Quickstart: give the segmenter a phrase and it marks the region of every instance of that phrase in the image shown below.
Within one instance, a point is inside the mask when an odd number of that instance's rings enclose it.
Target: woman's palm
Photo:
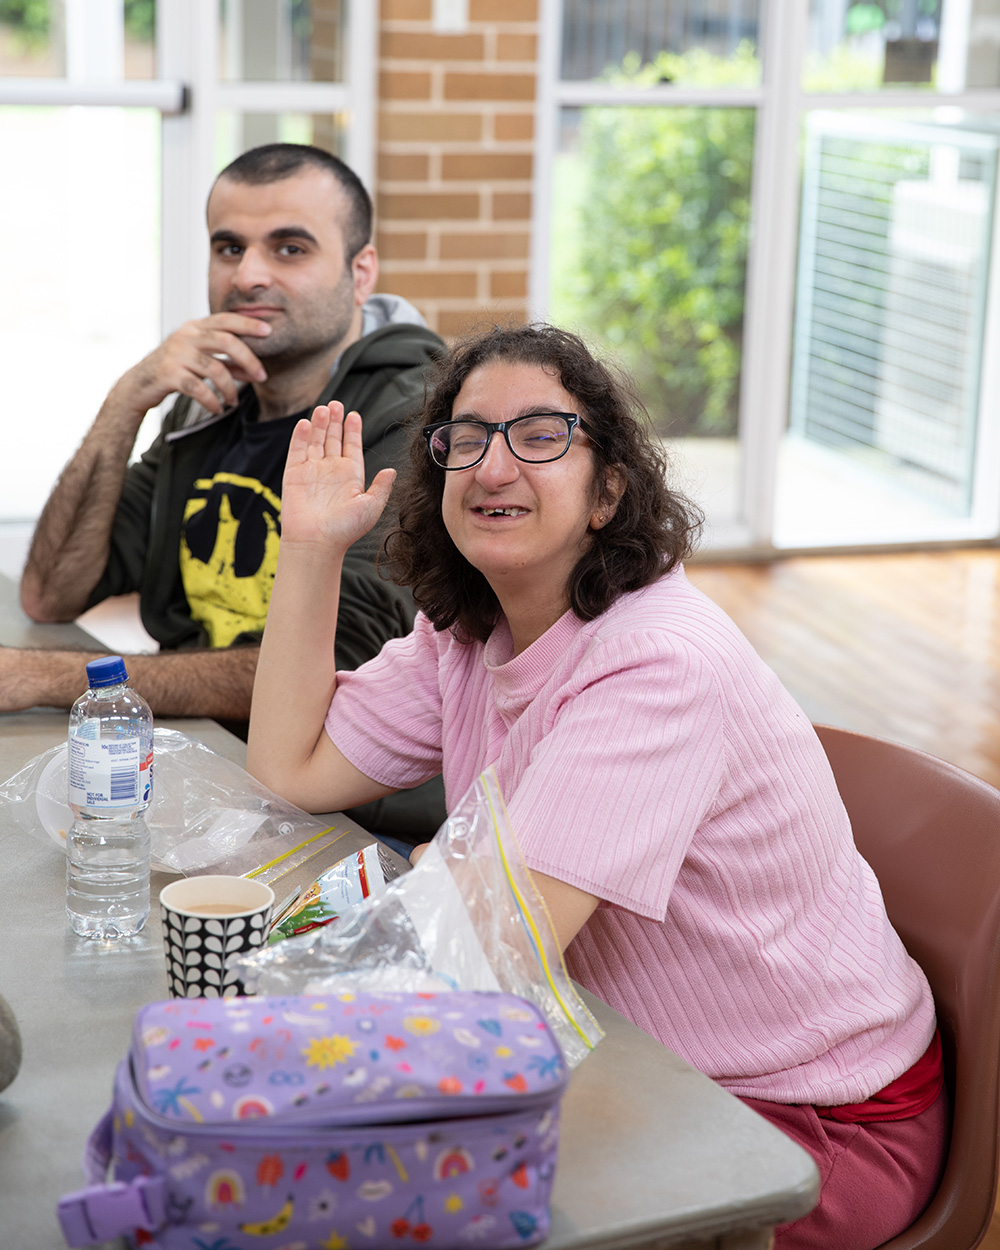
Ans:
[[[283,542],[312,543],[346,548],[369,531],[379,518],[387,500],[395,474],[393,470],[382,470],[365,492],[360,418],[356,412],[344,416],[342,405],[336,403],[316,408],[311,420],[298,422],[292,436],[283,480],[281,522]]]

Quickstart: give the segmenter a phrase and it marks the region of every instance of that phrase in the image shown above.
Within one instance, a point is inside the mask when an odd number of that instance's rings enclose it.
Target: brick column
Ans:
[[[459,34],[435,34],[431,28],[431,0],[381,0],[380,93],[376,203],[381,270],[380,289],[408,297],[419,307],[431,326],[450,338],[494,322],[524,323],[527,313],[535,97],[537,73],[538,0],[469,0],[469,31]]]

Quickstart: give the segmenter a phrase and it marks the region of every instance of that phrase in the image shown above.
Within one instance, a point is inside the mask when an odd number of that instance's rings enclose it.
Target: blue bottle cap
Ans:
[[[88,680],[90,688],[101,688],[121,684],[127,681],[128,675],[122,656],[108,656],[87,663],[86,668]]]

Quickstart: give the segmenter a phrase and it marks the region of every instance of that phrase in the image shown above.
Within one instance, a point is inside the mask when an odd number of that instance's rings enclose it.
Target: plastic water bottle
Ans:
[[[152,795],[153,721],[147,702],[127,685],[128,674],[121,656],[109,656],[86,664],[89,688],[73,705],[70,715],[68,743],[69,803],[75,818],[67,839],[67,913],[73,930],[82,936],[114,940],[136,934],[145,923],[149,913],[149,836],[144,814]]]

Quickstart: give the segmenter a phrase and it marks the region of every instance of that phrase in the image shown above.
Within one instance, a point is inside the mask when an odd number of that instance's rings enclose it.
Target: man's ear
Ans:
[[[377,253],[373,245],[368,244],[355,255],[352,262],[352,269],[355,297],[355,305],[360,308],[371,295],[376,285],[378,277],[378,260]]]

